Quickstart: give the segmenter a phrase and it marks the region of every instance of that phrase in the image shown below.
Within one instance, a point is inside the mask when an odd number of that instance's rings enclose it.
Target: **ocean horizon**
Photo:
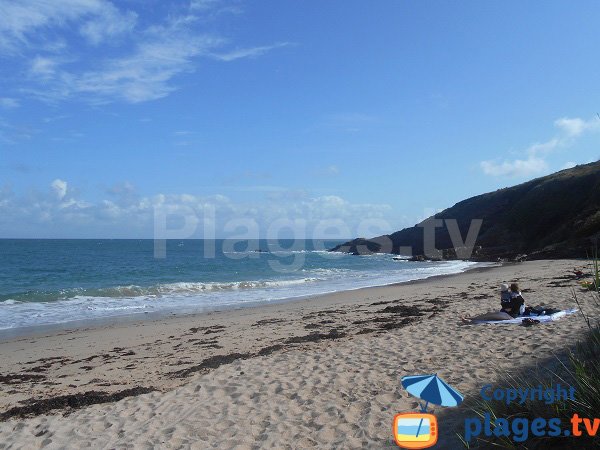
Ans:
[[[389,254],[358,256],[326,251],[342,241],[284,240],[265,240],[237,241],[224,239],[212,240],[170,240],[166,242],[164,258],[155,258],[155,243],[153,239],[0,239],[0,330],[6,330],[92,320],[109,320],[129,316],[138,317],[146,313],[198,313],[263,304],[368,287],[386,285],[464,271],[475,263],[465,261],[411,262],[395,259]]]

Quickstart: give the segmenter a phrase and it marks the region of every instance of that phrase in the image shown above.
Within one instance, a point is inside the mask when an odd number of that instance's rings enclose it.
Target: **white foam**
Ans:
[[[20,303],[22,303],[18,301],[13,299],[8,299],[1,302],[0,301],[0,305],[14,305]]]
[[[427,264],[425,268],[411,263],[398,264],[398,270],[377,270],[373,268],[360,271],[341,268],[325,268],[303,269],[303,277],[274,280],[253,280],[233,282],[183,282],[160,284],[146,288],[132,285],[96,290],[99,295],[85,295],[83,290],[64,291],[64,296],[54,301],[38,302],[7,300],[0,302],[0,329],[5,329],[63,323],[80,320],[100,319],[151,312],[200,312],[272,301],[318,295],[338,291],[385,285],[464,271],[475,263],[459,261]]]

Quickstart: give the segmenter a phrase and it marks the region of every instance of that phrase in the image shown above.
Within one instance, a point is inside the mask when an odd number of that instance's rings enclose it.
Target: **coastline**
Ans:
[[[208,314],[229,311],[234,311],[249,308],[259,308],[265,306],[294,302],[311,301],[340,293],[392,286],[408,285],[440,277],[451,277],[474,270],[496,267],[501,263],[481,262],[473,262],[473,266],[461,271],[452,273],[431,275],[416,279],[384,284],[379,284],[363,287],[354,287],[341,290],[329,291],[317,294],[304,294],[296,296],[278,298],[266,301],[254,301],[194,311],[183,310],[179,312],[168,311],[145,312],[72,321],[15,328],[0,329],[0,342],[21,337],[35,337],[74,330],[104,327],[112,325],[132,325],[141,322],[163,320],[167,318],[201,316]]]
[[[0,353],[3,359],[0,412],[28,402],[93,392],[114,395],[139,387],[158,391],[115,402],[91,406],[71,413],[74,423],[105,423],[142,406],[152,408],[158,402],[175,408],[200,385],[205,411],[236,406],[261,416],[272,413],[281,402],[315,417],[304,419],[309,425],[329,409],[320,403],[326,399],[340,411],[350,408],[354,412],[342,420],[361,439],[348,441],[351,448],[363,442],[381,447],[389,444],[389,414],[413,408],[414,401],[397,386],[400,375],[438,370],[446,380],[468,394],[482,381],[493,381],[498,369],[508,370],[549,357],[554,349],[572,345],[585,327],[579,316],[531,329],[517,326],[463,326],[458,316],[498,310],[498,283],[516,279],[520,281],[526,300],[563,308],[574,306],[569,292],[577,283],[564,277],[578,261],[550,261],[546,260],[491,267],[476,267],[458,274],[436,276],[397,284],[344,291],[311,298],[195,315],[166,317],[23,336],[0,342]],[[65,409],[46,410],[38,402],[40,416],[20,420],[18,412],[0,424],[1,440],[31,442],[35,434],[28,437],[23,432],[46,422],[51,433],[68,433],[70,423],[60,415]],[[138,417],[125,419],[124,428],[139,429],[128,438],[131,443],[140,435],[154,443],[166,426],[158,417],[151,428],[141,428]],[[249,384],[260,391],[271,373],[282,386],[280,392],[254,399]],[[334,429],[324,433],[304,431],[315,443],[333,447],[341,438]],[[243,443],[258,440],[267,445],[282,444],[274,430],[245,437]],[[112,433],[83,435],[83,441],[113,445],[118,439]],[[314,404],[289,405],[302,391],[310,397],[319,394],[325,399],[313,398]],[[368,381],[379,393],[349,392]],[[295,419],[283,411],[281,419],[272,418],[271,428]],[[221,426],[201,413],[208,434]],[[516,354],[501,339],[518,339],[520,354]],[[228,444],[217,432],[205,442]],[[241,425],[235,420],[230,433],[243,433]],[[311,394],[304,392],[302,382],[313,384]],[[220,411],[219,420],[232,421],[232,417]],[[14,430],[15,419],[24,425],[18,432]],[[344,379],[351,373],[360,373],[360,378]],[[352,402],[338,392],[346,392]],[[232,405],[230,395],[237,393]]]

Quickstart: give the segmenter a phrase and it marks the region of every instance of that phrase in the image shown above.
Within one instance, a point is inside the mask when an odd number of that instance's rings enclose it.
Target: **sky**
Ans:
[[[372,236],[401,229],[461,200],[600,158],[600,93],[597,25],[600,21],[599,1],[491,2],[323,1],[129,0],[0,0],[0,238],[75,238],[232,237],[252,232],[267,238],[291,233],[300,238]]]

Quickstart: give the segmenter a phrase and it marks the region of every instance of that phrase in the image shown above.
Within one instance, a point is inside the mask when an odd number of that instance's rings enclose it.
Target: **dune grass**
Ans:
[[[593,256],[591,260],[592,276],[592,281],[589,280],[581,282],[583,288],[591,292],[591,302],[597,311],[600,310],[600,260],[599,258],[598,247],[596,246],[593,252]],[[580,301],[576,290],[572,289],[571,293],[574,300],[577,304],[581,313],[589,328],[591,329],[598,326],[600,322],[597,317],[595,324],[590,318],[583,307]]]
[[[597,296],[600,295],[600,263],[598,251],[598,248],[596,247],[593,252],[591,259],[591,270],[592,280],[584,280],[580,283],[583,288],[591,291],[596,293]]]

